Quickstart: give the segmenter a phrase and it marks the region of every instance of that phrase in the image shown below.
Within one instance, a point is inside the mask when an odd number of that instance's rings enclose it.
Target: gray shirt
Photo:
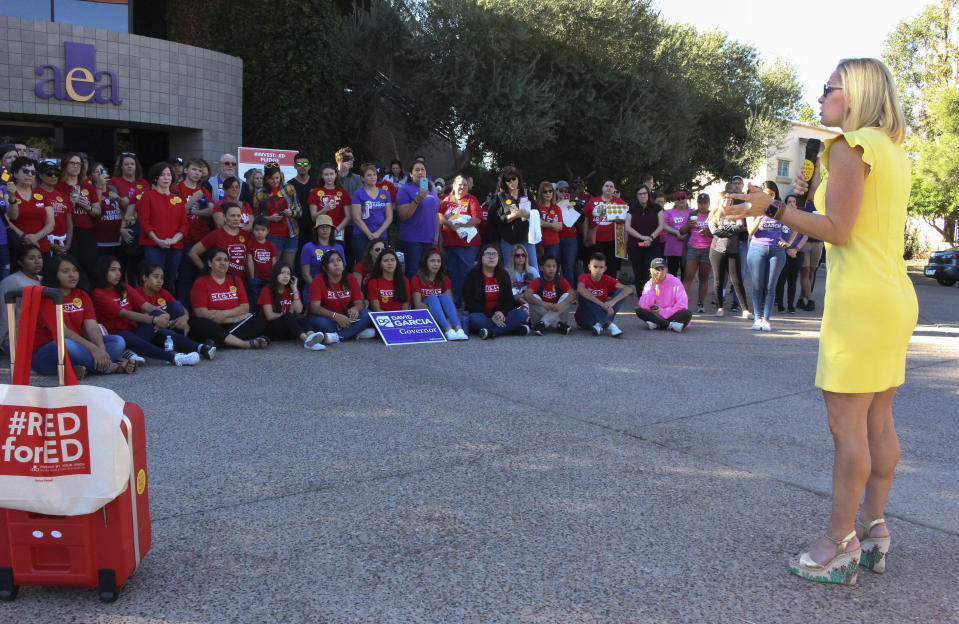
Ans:
[[[733,222],[725,222],[717,224],[711,215],[708,220],[709,231],[714,235],[709,249],[719,252],[728,253],[728,252],[739,253],[739,242],[741,238],[747,231],[745,220],[741,219]]]
[[[0,283],[0,344],[8,344],[8,330],[7,307],[3,300],[6,292],[8,291],[35,285],[41,285],[40,279],[33,280],[20,271],[18,271],[4,278]],[[19,300],[16,309],[19,317]]]

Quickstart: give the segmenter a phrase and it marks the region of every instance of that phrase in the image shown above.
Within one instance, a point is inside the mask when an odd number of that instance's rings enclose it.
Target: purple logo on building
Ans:
[[[64,46],[64,65],[62,69],[52,64],[38,65],[35,70],[36,76],[43,76],[50,72],[49,77],[39,80],[34,87],[36,96],[43,99],[55,98],[59,100],[72,100],[78,102],[90,102],[120,104],[118,79],[116,73],[109,71],[96,71],[95,66],[96,51],[94,45],[65,41]]]

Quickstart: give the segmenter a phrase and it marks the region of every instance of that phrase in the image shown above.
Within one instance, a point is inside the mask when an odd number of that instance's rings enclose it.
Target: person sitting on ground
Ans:
[[[517,244],[512,247],[510,257],[505,264],[507,274],[510,278],[513,294],[519,299],[532,281],[540,276],[538,269],[529,265],[527,250],[525,246],[521,244]]]
[[[365,339],[375,338],[377,334],[363,300],[359,284],[353,276],[345,273],[343,256],[336,250],[331,250],[323,255],[321,262],[321,271],[311,285],[309,293],[310,298],[309,321],[312,329],[326,333],[328,343],[338,342],[354,338]]]
[[[636,315],[645,322],[649,329],[667,329],[680,333],[687,327],[691,320],[693,314],[688,308],[688,298],[682,282],[667,270],[669,264],[662,258],[654,258],[650,265],[650,280],[645,284],[636,309]]]
[[[361,259],[353,267],[352,275],[364,291],[378,255],[386,248],[386,242],[381,239],[375,239],[370,241],[365,250]]]
[[[464,305],[469,314],[469,327],[484,340],[510,333],[521,335],[529,335],[529,326],[525,324],[528,315],[513,294],[510,279],[502,265],[498,244],[485,244],[480,251],[480,261],[465,275],[463,287]]]
[[[212,231],[192,247],[188,255],[196,267],[202,271],[205,267],[203,257],[211,249],[218,248],[226,251],[229,259],[228,272],[241,281],[246,280],[247,270],[247,244],[250,234],[241,228],[241,209],[238,203],[232,202],[225,202],[222,206],[224,218],[224,225]]]
[[[572,329],[564,320],[569,307],[576,298],[576,293],[566,279],[557,275],[558,265],[557,259],[549,254],[540,259],[541,276],[533,280],[522,295],[529,305],[529,309],[533,332],[537,335],[542,335],[546,328],[555,327],[562,335],[568,335]]]
[[[186,312],[185,307],[168,291],[163,288],[164,281],[163,268],[157,264],[148,262],[141,262],[139,272],[139,280],[140,286],[136,289],[137,294],[156,309],[165,313],[170,317],[169,329],[185,335],[189,334],[189,316]],[[213,360],[214,346],[210,352],[201,351],[201,355]]]
[[[169,315],[153,306],[140,296],[138,292],[122,282],[123,272],[119,261],[114,256],[103,256],[98,259],[92,295],[98,320],[109,333],[123,338],[128,348],[135,350],[138,354],[179,366],[192,366],[200,362],[200,349],[205,351],[209,348],[177,332],[169,330],[170,322]],[[165,349],[167,337],[171,340],[171,349]]]
[[[208,273],[196,279],[191,292],[191,303],[195,317],[191,322],[190,337],[200,342],[211,340],[218,346],[246,349],[261,349],[268,346],[269,341],[263,334],[264,325],[260,318],[251,314],[249,303],[243,281],[227,271],[231,261],[226,251],[215,247],[207,252],[205,258]],[[235,209],[238,221],[238,209],[234,208],[228,214],[228,220]]]
[[[6,292],[31,286],[41,285],[40,274],[43,268],[43,256],[38,245],[30,243],[26,243],[19,248],[13,262],[20,270],[9,275],[0,282],[0,342],[4,351],[8,353],[8,330],[7,307],[4,302]],[[14,312],[19,316],[19,301]]]
[[[376,312],[406,310],[410,309],[410,294],[411,290],[409,280],[399,271],[400,266],[395,250],[386,247],[378,256],[366,288],[367,299],[371,311]]]
[[[81,273],[78,262],[68,253],[53,258],[44,268],[42,286],[58,288],[64,295],[63,322],[66,350],[78,379],[83,378],[87,372],[112,373],[135,373],[139,364],[132,357],[134,353],[126,351],[126,346],[122,337],[113,335],[103,335],[97,322],[92,301],[87,293],[80,287]],[[37,322],[35,337],[35,349],[32,360],[32,368],[41,375],[56,375],[58,366],[57,343],[54,336],[41,315]]]
[[[297,285],[297,278],[293,275],[291,266],[283,262],[279,262],[272,266],[270,278],[266,287],[261,290],[257,302],[261,309],[262,316],[266,321],[265,334],[270,340],[299,339],[307,350],[320,351],[325,349],[326,334],[312,330],[308,320],[302,316],[303,306]]]
[[[577,291],[580,300],[574,317],[580,328],[591,331],[596,336],[600,336],[606,329],[613,338],[621,337],[623,332],[613,321],[624,299],[635,292],[632,286],[622,284],[614,277],[606,273],[606,256],[600,252],[595,252],[590,257],[588,264],[588,272],[579,275]]]
[[[333,233],[335,229],[332,218],[327,214],[319,214],[314,218],[313,241],[304,245],[300,255],[300,267],[303,280],[307,287],[312,284],[313,279],[320,271],[320,267],[323,255],[329,250],[336,250],[345,258],[345,248],[335,240]],[[375,241],[385,244],[380,238]]]
[[[422,256],[419,269],[411,284],[412,309],[429,309],[434,319],[443,331],[448,340],[469,340],[462,326],[460,318],[453,300],[451,280],[448,275],[443,254],[437,249],[432,249]]]

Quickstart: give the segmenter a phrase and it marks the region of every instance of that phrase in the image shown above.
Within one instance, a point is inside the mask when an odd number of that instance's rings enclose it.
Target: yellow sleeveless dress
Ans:
[[[866,179],[861,209],[848,241],[843,245],[827,244],[827,277],[815,385],[823,390],[840,393],[858,393],[879,392],[904,383],[906,350],[918,317],[918,302],[903,259],[906,208],[911,186],[911,166],[902,146],[894,144],[885,133],[876,128],[864,128],[842,134],[850,146],[863,148],[863,161],[871,167]],[[838,138],[827,140],[821,164],[822,181],[813,199],[818,210],[829,214],[826,198],[830,146]]]

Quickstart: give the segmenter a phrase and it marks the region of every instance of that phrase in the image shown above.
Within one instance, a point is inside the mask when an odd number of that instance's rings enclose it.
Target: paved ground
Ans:
[[[894,539],[888,574],[862,573],[855,588],[810,584],[787,574],[786,559],[825,529],[832,450],[820,394],[812,385],[820,318],[810,313],[775,320],[776,333],[755,334],[746,320],[698,315],[685,335],[641,330],[636,316],[620,315],[624,339],[549,336],[388,348],[372,342],[338,345],[318,354],[283,344],[264,352],[228,352],[194,369],[152,366],[135,376],[94,379],[142,405],[147,413],[153,548],[114,604],[101,605],[92,590],[24,587],[16,603],[0,604],[0,621],[14,623],[425,622],[959,622],[959,570],[948,554],[959,552],[959,432],[959,291],[916,276],[921,318],[910,348],[907,379],[894,405],[904,453],[887,512]]]

